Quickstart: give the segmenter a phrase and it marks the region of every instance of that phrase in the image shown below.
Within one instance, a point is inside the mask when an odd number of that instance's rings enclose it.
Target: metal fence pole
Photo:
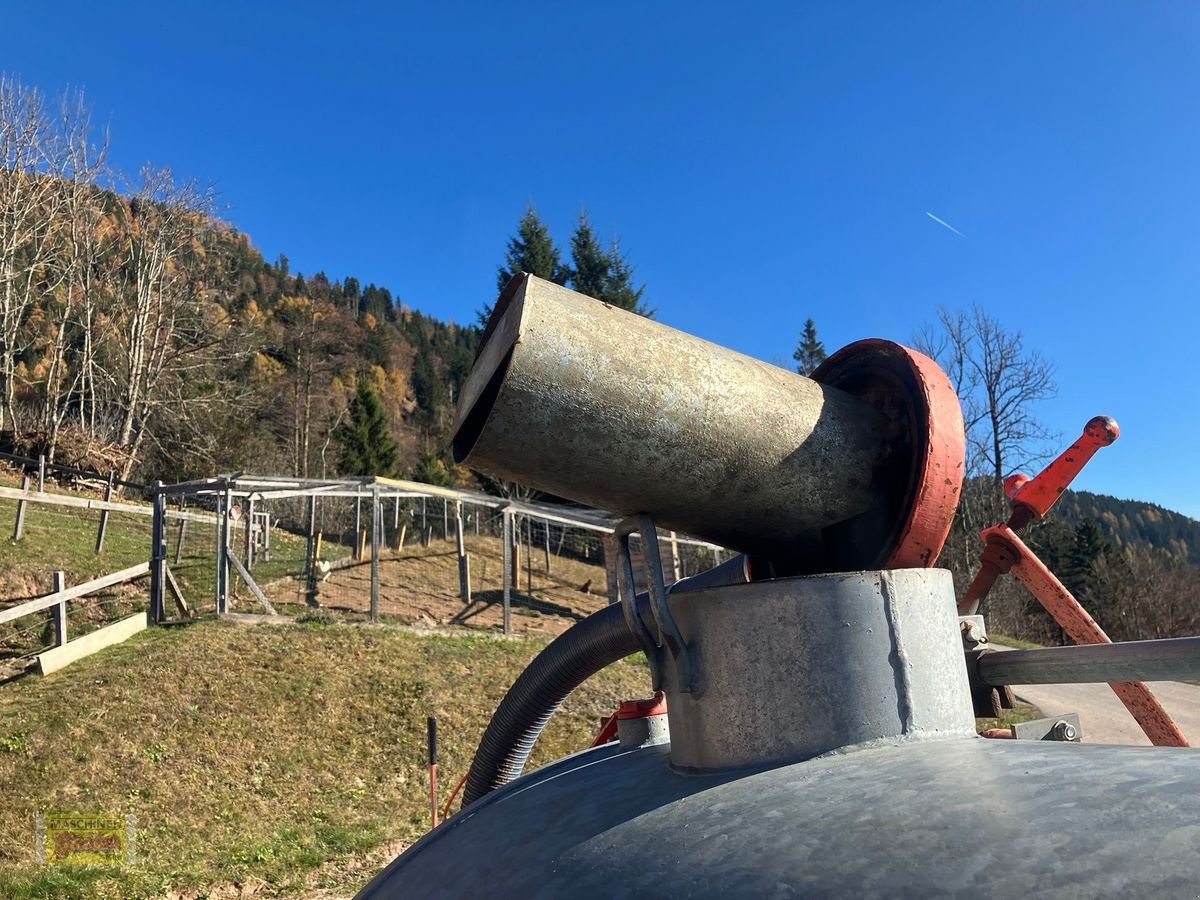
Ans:
[[[361,548],[362,544],[361,535],[361,495],[357,495],[355,502],[355,507],[353,549],[352,556],[356,561],[361,559]]]
[[[455,517],[456,533],[456,545],[458,561],[460,588],[460,598],[466,604],[470,604],[471,600],[470,575],[470,561],[465,546],[463,515],[463,505],[461,501],[456,501],[456,513]]]
[[[220,588],[217,612],[219,616],[228,612],[228,606],[230,582],[230,565],[228,559],[228,555],[231,539],[232,488],[227,486],[224,494],[223,513],[219,525],[220,540],[218,550],[218,577]]]
[[[215,609],[220,613],[223,588],[222,584],[223,560],[223,528],[222,523],[224,519],[224,498],[223,494],[216,494],[215,558],[215,586],[214,595]]]
[[[511,593],[513,585],[513,515],[511,511],[506,509],[503,513],[503,528],[502,532],[503,554],[502,566],[503,572],[503,624],[504,634],[510,634],[510,623]]]
[[[443,501],[443,540],[449,540],[448,527],[448,500],[444,498]]]
[[[149,616],[151,623],[158,623],[164,618],[165,608],[167,540],[166,531],[166,496],[162,491],[162,481],[157,481],[155,485],[154,508],[152,523],[151,576],[150,609]]]
[[[550,524],[547,520],[542,523],[543,526],[545,565],[547,577],[551,574],[550,532]]]
[[[379,619],[380,560],[381,542],[381,533],[383,524],[382,505],[379,485],[374,485],[372,493],[371,563],[370,610],[370,619],[372,623],[377,623]]]
[[[38,493],[44,493],[45,487],[46,463],[44,454],[39,454],[38,465]]]
[[[244,552],[243,559],[247,572],[252,572],[254,559],[254,544],[253,540],[254,520],[254,500],[248,496],[245,502],[244,517]]]
[[[307,537],[305,570],[306,586],[306,603],[310,606],[316,606],[316,571],[315,546],[317,515],[317,496],[313,493],[309,498],[308,531]]]

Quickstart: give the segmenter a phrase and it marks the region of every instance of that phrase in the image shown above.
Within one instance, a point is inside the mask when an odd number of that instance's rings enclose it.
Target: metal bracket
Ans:
[[[649,516],[632,516],[618,523],[613,533],[618,548],[618,572],[621,579],[621,602],[626,623],[638,637],[646,653],[651,669],[654,690],[662,690],[662,673],[659,668],[657,650],[665,646],[675,660],[681,689],[685,693],[694,693],[692,660],[685,642],[667,604],[667,590],[663,582],[661,561],[656,528]],[[654,626],[654,634],[647,628],[637,610],[634,569],[629,548],[629,538],[636,532],[642,540],[643,563]]]
[[[1023,740],[1033,740],[1075,742],[1081,741],[1082,729],[1078,713],[1069,713],[1058,716],[1039,719],[1011,725],[1013,738]]]

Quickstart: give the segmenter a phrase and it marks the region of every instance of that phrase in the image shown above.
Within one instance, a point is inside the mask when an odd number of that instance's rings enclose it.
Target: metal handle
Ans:
[[[618,551],[618,571],[622,577],[621,601],[626,622],[642,643],[650,664],[654,690],[661,690],[662,674],[658,666],[657,651],[665,645],[676,662],[681,690],[685,693],[699,693],[694,691],[692,662],[686,642],[680,632],[667,604],[667,592],[662,575],[662,567],[656,528],[649,516],[631,516],[617,524],[613,533]],[[642,541],[643,562],[655,632],[651,633],[637,612],[634,571],[628,541],[633,533],[638,533]]]

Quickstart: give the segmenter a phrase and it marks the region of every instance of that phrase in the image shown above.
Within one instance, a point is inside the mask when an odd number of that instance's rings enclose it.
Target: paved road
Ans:
[[[1107,684],[1065,684],[1059,685],[1014,686],[1013,690],[1019,698],[1041,709],[1045,717],[1076,711],[1080,716],[1084,742],[1114,744],[1149,745],[1149,741]],[[1176,682],[1149,682],[1151,690],[1178,724],[1192,746],[1200,746],[1200,686]],[[992,644],[993,649],[1011,649]]]

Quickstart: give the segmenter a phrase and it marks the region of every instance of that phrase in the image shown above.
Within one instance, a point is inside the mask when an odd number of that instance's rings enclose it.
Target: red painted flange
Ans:
[[[874,563],[863,568],[933,567],[949,534],[961,493],[965,462],[965,434],[960,402],[947,376],[934,360],[912,349],[887,340],[869,339],[847,345],[824,362],[813,374],[813,380],[851,394],[873,405],[882,416],[885,444],[892,449],[879,474],[880,505],[867,516],[872,522],[857,523],[858,537],[869,544],[864,556],[874,555]],[[888,526],[879,526],[882,516]]]

